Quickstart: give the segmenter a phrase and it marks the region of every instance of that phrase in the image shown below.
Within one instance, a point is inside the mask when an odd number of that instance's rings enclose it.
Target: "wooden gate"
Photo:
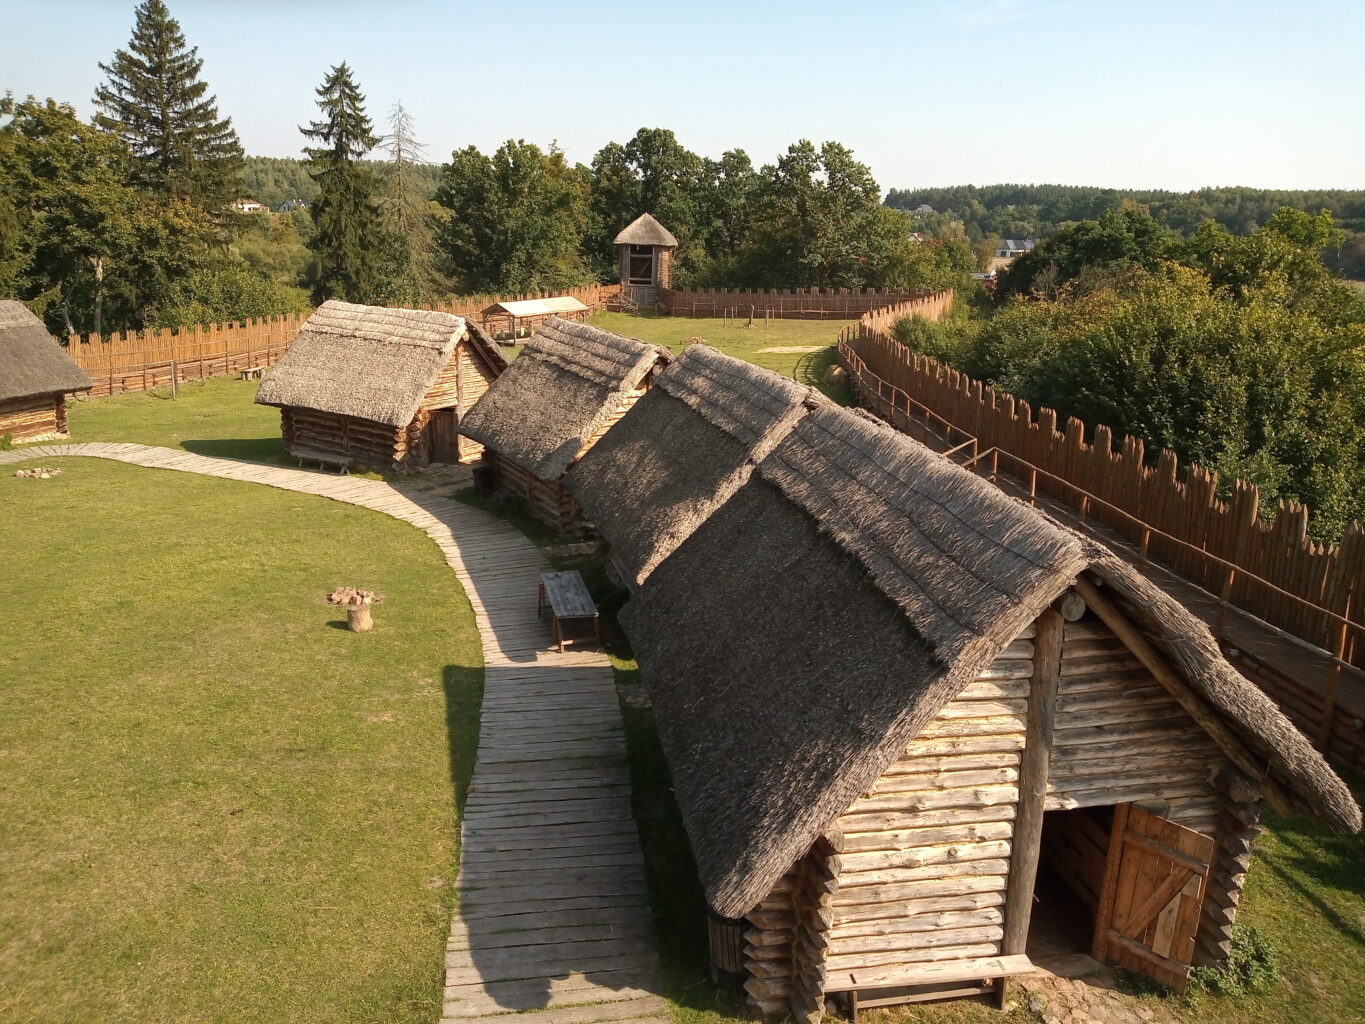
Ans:
[[[456,410],[452,408],[433,409],[425,431],[428,461],[454,464],[458,462],[460,457],[459,447],[458,418]]]
[[[1186,989],[1214,843],[1212,839],[1129,804],[1116,806],[1096,921],[1093,955],[1153,979],[1182,994]]]

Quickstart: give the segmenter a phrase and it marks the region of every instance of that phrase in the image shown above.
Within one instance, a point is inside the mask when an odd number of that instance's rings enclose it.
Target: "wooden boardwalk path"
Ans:
[[[442,1022],[471,1021],[513,1011],[536,1011],[531,1024],[584,1024],[668,1020],[668,1008],[660,994],[641,855],[632,812],[624,738],[610,663],[602,652],[577,648],[558,654],[549,649],[550,627],[536,613],[537,578],[549,567],[537,549],[515,528],[467,505],[429,494],[408,493],[383,482],[278,467],[133,444],[84,443],[43,445],[0,453],[0,464],[70,456],[98,457],[143,466],[245,481],[326,497],[380,511],[422,529],[435,541],[469,597],[482,638],[485,680],[478,753],[463,820],[458,902],[447,949]]]

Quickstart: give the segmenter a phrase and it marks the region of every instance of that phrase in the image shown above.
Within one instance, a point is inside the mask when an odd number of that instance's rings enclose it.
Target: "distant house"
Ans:
[[[730,357],[703,344],[693,344],[677,357],[634,408],[566,475],[565,484],[608,547],[608,555],[619,578],[633,588],[639,584],[748,479],[754,467],[810,409],[828,402],[823,396],[776,373]]]
[[[481,447],[459,436],[461,418],[507,366],[507,359],[476,324],[449,313],[358,305],[332,300],[317,309],[262,383],[255,402],[280,408],[285,449],[302,459],[327,456],[329,460],[386,470],[417,470],[433,462],[469,461],[481,454]]]
[[[485,447],[484,465],[492,469],[495,492],[523,500],[531,513],[566,534],[583,525],[575,501],[563,484],[564,474],[645,394],[658,372],[672,360],[668,350],[580,323],[550,317],[462,422],[461,433]]]
[[[281,204],[276,211],[280,213],[290,213],[296,210],[305,210],[309,207],[306,201],[299,199],[290,199]]]
[[[94,385],[86,372],[71,359],[41,321],[22,302],[0,299],[0,437],[9,436],[17,442],[51,436],[65,436],[67,432],[66,397],[68,393],[88,390]]]
[[[908,233],[909,240],[915,243],[923,243],[925,239],[922,232],[914,231]]]
[[[1002,239],[998,248],[995,253],[995,257],[999,259],[1013,259],[1033,249],[1036,243],[1036,239]]]
[[[922,215],[934,214],[936,212],[934,208],[928,204],[922,204],[911,211],[913,214]]]
[[[270,212],[268,206],[251,199],[240,198],[230,204],[230,208],[236,212],[249,214],[254,213],[266,213]]]

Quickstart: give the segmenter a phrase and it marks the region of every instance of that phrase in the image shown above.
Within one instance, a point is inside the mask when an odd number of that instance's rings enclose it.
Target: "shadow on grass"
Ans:
[[[453,784],[459,820],[463,821],[465,806],[476,759],[479,738],[481,709],[484,685],[484,670],[482,666],[446,665],[442,673],[442,682],[446,711],[446,722],[450,776]]]
[[[207,439],[185,440],[181,442],[181,447],[192,453],[210,457],[235,459],[281,465],[292,465],[293,461],[286,454],[280,437],[242,439]]]

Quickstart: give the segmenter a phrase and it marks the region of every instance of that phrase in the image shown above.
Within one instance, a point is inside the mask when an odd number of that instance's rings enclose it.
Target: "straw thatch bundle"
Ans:
[[[841,408],[825,407],[801,419],[750,479],[659,567],[622,613],[658,715],[661,737],[708,899],[716,912],[733,917],[747,912],[920,731],[1082,572],[1091,571],[1122,597],[1135,622],[1308,809],[1337,828],[1357,828],[1361,818],[1349,792],[1274,705],[1224,661],[1204,626],[1111,555],[904,436]]]
[[[360,305],[330,300],[316,310],[264,381],[256,397],[257,404],[304,408],[367,420],[395,427],[407,426],[414,418],[424,397],[453,354],[459,342],[471,328],[463,318],[447,313]],[[488,343],[486,347],[496,353],[496,346]]]
[[[41,320],[22,303],[14,300],[0,300],[0,403],[40,395],[88,390],[93,384],[87,373],[70,358],[60,345],[48,332]]]
[[[598,429],[609,420],[629,393],[637,390],[657,363],[671,358],[665,349],[576,322],[550,317],[503,374],[493,383],[460,424],[461,433],[495,451],[544,482],[557,481]]]
[[[671,248],[679,246],[678,240],[662,224],[649,213],[643,213],[617,235],[614,241],[615,245],[635,245],[667,247]]]
[[[611,546],[613,559],[638,584],[715,510],[749,478],[755,463],[765,457],[807,409],[824,401],[820,395],[777,374],[699,344],[688,347],[657,379],[651,390],[568,474],[565,484],[597,531]]]

